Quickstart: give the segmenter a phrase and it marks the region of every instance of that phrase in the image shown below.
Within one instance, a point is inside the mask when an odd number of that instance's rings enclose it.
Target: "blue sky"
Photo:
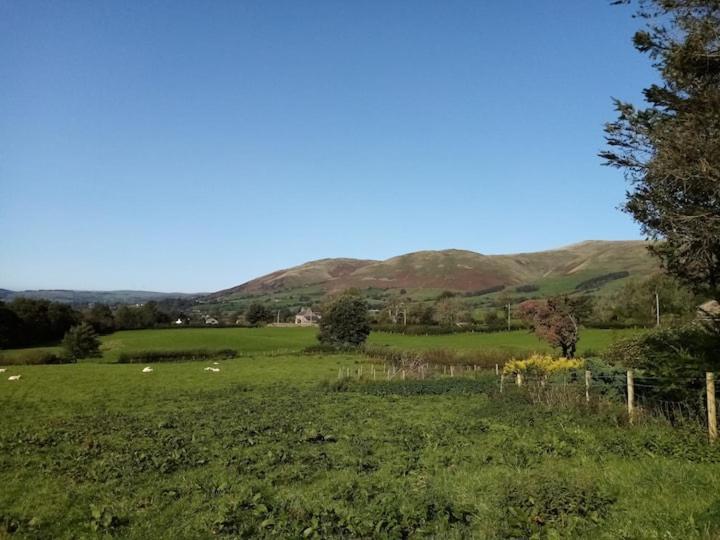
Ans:
[[[494,254],[540,250],[589,239],[639,239],[639,227],[617,209],[627,188],[620,172],[601,166],[602,124],[614,117],[611,95],[639,102],[641,89],[656,78],[647,59],[634,51],[629,40],[639,23],[628,9],[600,0],[373,1],[55,2],[0,0],[0,288],[140,289],[166,291],[210,291],[232,286],[267,272],[323,257],[385,258],[415,250],[459,248]]]

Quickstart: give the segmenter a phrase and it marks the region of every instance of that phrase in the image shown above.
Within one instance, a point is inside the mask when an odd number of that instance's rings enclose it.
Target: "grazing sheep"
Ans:
[[[9,381],[16,381],[20,380],[21,376],[22,375],[13,375],[8,378]]]
[[[5,368],[0,368],[0,373],[5,373],[7,369]]]
[[[219,365],[219,362],[213,362],[214,365]]]
[[[206,371],[217,372],[221,371],[220,370],[219,368],[207,367],[203,369]]]
[[[153,372],[153,368],[152,368],[148,366],[141,371],[144,373],[151,373]]]

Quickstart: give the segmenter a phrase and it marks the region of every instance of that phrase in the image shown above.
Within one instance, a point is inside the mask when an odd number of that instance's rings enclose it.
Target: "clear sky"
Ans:
[[[656,78],[648,60],[631,48],[631,35],[639,24],[628,7],[611,7],[606,0],[330,1],[42,1],[0,0],[0,288],[138,289],[193,292],[223,289],[280,268],[324,257],[386,258],[415,250],[458,248],[493,254],[541,250],[589,239],[639,239],[639,227],[618,210],[627,187],[620,172],[601,166],[602,124],[614,118],[610,96],[639,101],[641,89]]]

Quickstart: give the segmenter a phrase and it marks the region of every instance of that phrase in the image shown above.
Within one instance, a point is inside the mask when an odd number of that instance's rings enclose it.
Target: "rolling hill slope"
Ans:
[[[549,291],[571,290],[588,280],[609,276],[608,282],[634,276],[652,273],[658,269],[657,263],[646,250],[647,243],[642,241],[588,241],[557,249],[539,252],[504,255],[486,255],[466,250],[419,251],[381,261],[352,259],[327,259],[312,261],[296,267],[277,271],[232,288],[216,292],[206,297],[208,301],[224,301],[251,296],[264,296],[311,290],[316,294],[334,292],[352,287],[363,289],[405,289],[409,291],[447,290],[466,293],[479,292],[494,288],[531,284]]]

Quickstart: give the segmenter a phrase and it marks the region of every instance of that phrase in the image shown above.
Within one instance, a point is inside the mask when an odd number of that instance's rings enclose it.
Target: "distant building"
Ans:
[[[205,319],[205,324],[208,325],[217,325],[220,323],[219,322],[216,318],[208,316],[206,316]]]
[[[311,308],[303,308],[296,314],[295,319],[295,325],[304,326],[309,326],[314,325],[318,323],[321,317],[318,313],[313,312]]]

